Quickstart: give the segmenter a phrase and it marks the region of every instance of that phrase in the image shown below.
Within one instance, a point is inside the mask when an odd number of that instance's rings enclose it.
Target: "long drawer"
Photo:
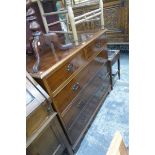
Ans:
[[[83,107],[80,112],[78,109],[78,105],[75,107],[77,107],[75,111],[77,110],[79,113],[75,120],[74,121],[70,126],[68,129],[68,133],[72,144],[74,145],[78,141],[80,136],[86,131],[88,125],[93,118],[95,113],[96,113],[96,110],[99,109],[100,105],[103,104],[99,101],[107,94],[109,86],[109,80],[108,73],[106,77],[105,77],[103,72],[102,72],[98,74],[97,75],[84,91],[83,90],[83,95],[81,95],[79,96],[80,104],[81,102]],[[71,117],[73,117],[72,114]]]
[[[62,113],[70,103],[79,93],[85,86],[87,83],[95,74],[105,63],[106,61],[102,56],[102,54],[100,54],[90,62],[88,66],[83,70],[72,80],[53,98],[53,102],[58,112]]]
[[[85,65],[87,62],[85,58],[84,57],[83,51],[82,51],[79,53],[71,59],[65,64],[60,68],[58,69],[53,73],[49,76],[48,76],[46,80],[51,92],[53,92],[68,78],[74,73],[81,67]]]

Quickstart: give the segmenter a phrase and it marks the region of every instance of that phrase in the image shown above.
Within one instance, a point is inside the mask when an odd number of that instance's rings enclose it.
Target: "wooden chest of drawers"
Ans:
[[[27,100],[26,105],[26,110],[27,114],[26,121],[26,141],[27,155],[53,155],[62,155],[66,152],[68,154],[73,155],[73,152],[63,131],[57,118],[57,113],[53,111],[53,108],[52,108],[50,99],[46,92],[35,82],[29,74],[27,74],[26,83],[26,96]]]
[[[36,74],[31,73],[31,75],[46,89],[50,96],[53,102],[52,104],[54,108],[58,113],[59,118],[67,135],[73,150],[76,151],[84,135],[94,118],[103,102],[110,90],[110,83],[107,60],[108,62],[108,57],[106,45],[106,40],[104,37],[106,30],[102,30],[93,35],[88,41],[79,46],[64,52],[61,51],[57,51],[57,55],[60,61],[56,61],[50,52],[48,51],[44,54],[42,58],[43,60],[40,68],[40,72]],[[28,60],[27,65],[27,69],[30,73],[33,61]],[[43,59],[47,59],[44,55],[48,56],[48,62]]]

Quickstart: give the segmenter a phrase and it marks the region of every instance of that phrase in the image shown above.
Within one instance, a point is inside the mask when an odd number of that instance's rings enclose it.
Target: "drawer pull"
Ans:
[[[73,72],[73,64],[72,63],[68,64],[68,65],[66,69],[68,72]]]
[[[80,86],[80,84],[78,82],[76,83],[72,86],[72,89],[74,92],[78,90]]]

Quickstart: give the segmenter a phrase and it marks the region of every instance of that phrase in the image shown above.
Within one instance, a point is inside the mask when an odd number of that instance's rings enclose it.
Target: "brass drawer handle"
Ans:
[[[71,72],[73,72],[73,64],[71,63],[69,63],[66,69],[66,71]]]
[[[78,82],[76,83],[72,86],[72,89],[74,92],[78,90],[80,86],[80,84]]]

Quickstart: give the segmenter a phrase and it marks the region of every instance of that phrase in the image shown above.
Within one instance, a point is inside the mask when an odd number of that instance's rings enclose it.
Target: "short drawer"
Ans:
[[[106,48],[105,44],[103,43],[98,39],[94,41],[86,47],[84,49],[84,54],[86,59],[90,59],[91,58],[96,54],[100,52],[105,48]]]
[[[83,51],[80,52],[80,53],[75,56],[75,57],[70,60],[65,64],[61,67],[48,77],[47,76],[46,82],[47,80],[47,85],[48,85],[50,90],[52,91],[50,92],[53,92],[67,79],[75,72],[87,62],[84,58],[83,53]]]
[[[107,61],[102,56],[101,58],[100,54],[92,60],[84,70],[83,70],[74,78],[53,98],[53,102],[57,110],[61,113],[63,112],[70,103],[79,93],[86,85],[90,79],[92,79],[95,75],[100,69]]]

